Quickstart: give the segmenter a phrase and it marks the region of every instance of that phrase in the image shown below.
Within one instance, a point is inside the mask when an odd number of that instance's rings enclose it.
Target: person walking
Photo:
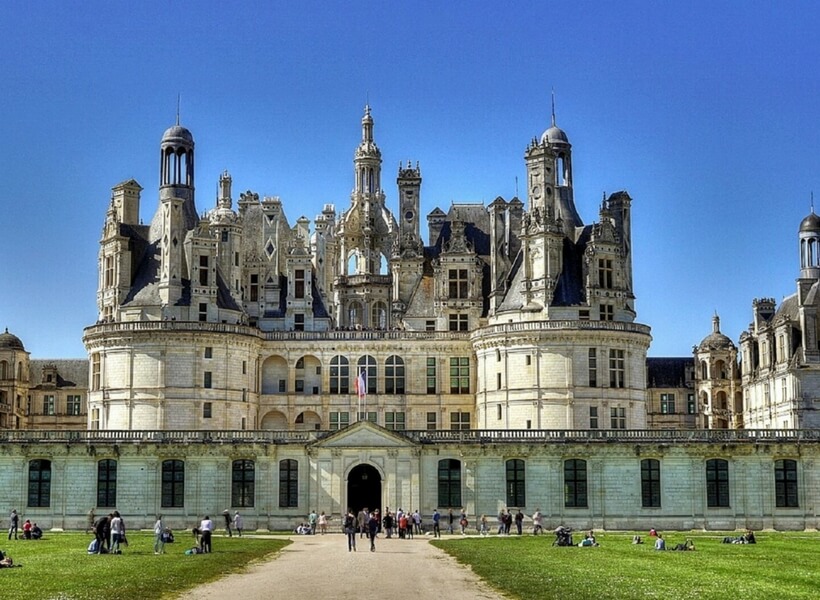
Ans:
[[[201,536],[200,543],[200,547],[203,553],[210,553],[212,550],[212,535],[214,528],[213,522],[207,514],[200,524],[199,531]]]
[[[318,519],[318,516],[315,510],[312,510],[308,516],[308,521],[310,528],[310,534],[315,536]]]
[[[522,528],[524,516],[520,509],[519,509],[516,514],[514,518],[517,531],[517,535],[522,536]]]
[[[540,508],[536,508],[536,510],[532,517],[533,521],[533,535],[538,535],[539,533],[543,533],[542,518],[542,514]]]
[[[118,511],[114,511],[110,526],[111,533],[110,554],[123,554],[120,546],[123,541],[124,535],[124,527],[122,519]]]
[[[93,534],[95,530],[95,511],[93,507],[87,512],[87,525],[84,533],[92,532]]]
[[[451,507],[448,511],[448,531],[449,535],[454,533],[454,514],[452,509]]]
[[[488,526],[488,521],[485,513],[481,516],[480,523],[480,534],[483,536],[487,536],[489,531]]]
[[[378,513],[375,512],[370,514],[368,525],[370,541],[370,548],[371,552],[375,552],[375,540],[378,533],[379,525]]]
[[[155,555],[164,553],[164,540],[163,538],[164,526],[162,522],[162,515],[157,515],[157,519],[154,526],[154,553]]]
[[[11,540],[13,533],[15,541],[20,538],[18,538],[19,516],[17,513],[16,509],[12,509],[10,516],[9,523],[9,528],[8,539]]]
[[[323,535],[327,533],[328,518],[324,511],[322,511],[318,518],[318,524],[320,532]]]
[[[231,530],[232,520],[230,514],[229,509],[225,509],[222,514],[224,518],[225,524],[226,533],[227,533],[229,537],[232,537],[232,528]]]
[[[356,539],[357,519],[350,508],[344,520],[344,530],[347,537],[349,551],[356,551]]]
[[[433,516],[432,514],[434,538],[441,538],[440,529],[440,522],[441,516],[437,509],[434,509]]]
[[[243,523],[243,517],[236,510],[233,519],[234,528],[237,532],[239,537],[242,537]]]

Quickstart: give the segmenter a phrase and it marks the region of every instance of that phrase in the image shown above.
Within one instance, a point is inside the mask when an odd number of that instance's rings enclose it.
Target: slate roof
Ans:
[[[69,387],[88,388],[88,379],[89,361],[86,359],[32,359],[30,362],[30,383],[33,388],[43,385],[43,368],[52,366],[56,367],[57,373],[56,388]]]
[[[671,388],[692,387],[692,384],[686,386],[686,374],[687,368],[694,369],[694,357],[674,357],[648,358],[646,359],[647,377],[647,386],[654,388]]]

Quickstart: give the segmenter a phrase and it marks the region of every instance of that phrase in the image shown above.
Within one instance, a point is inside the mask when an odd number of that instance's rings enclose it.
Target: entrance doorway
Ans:
[[[378,509],[381,511],[381,477],[377,469],[370,465],[366,464],[360,464],[353,468],[348,475],[347,495],[348,507],[353,510],[354,514],[366,507],[371,511]]]

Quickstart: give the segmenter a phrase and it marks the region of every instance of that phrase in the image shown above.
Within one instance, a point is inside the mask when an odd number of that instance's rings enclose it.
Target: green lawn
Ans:
[[[24,567],[0,569],[0,598],[7,600],[97,600],[114,598],[124,600],[171,598],[181,591],[245,568],[253,561],[277,552],[290,542],[284,539],[263,539],[251,537],[213,538],[214,553],[190,556],[183,553],[194,544],[190,534],[178,533],[175,543],[165,545],[166,554],[153,555],[153,535],[148,533],[128,533],[129,545],[121,555],[87,555],[87,547],[92,535],[46,532],[42,540],[32,541],[0,539],[0,548]]]
[[[721,543],[722,534],[671,533],[666,535],[668,548],[690,537],[697,547],[694,552],[655,551],[651,540],[646,537],[643,545],[631,545],[631,534],[596,534],[600,548],[552,547],[553,534],[540,536],[474,538],[434,542],[461,562],[470,565],[474,572],[507,596],[524,600],[558,598],[562,600],[591,599],[730,599],[735,600],[775,598],[779,599],[820,598],[819,534],[758,534],[756,545],[730,545]]]

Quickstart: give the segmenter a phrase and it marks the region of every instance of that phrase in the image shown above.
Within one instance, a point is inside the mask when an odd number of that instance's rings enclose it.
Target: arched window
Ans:
[[[519,459],[506,460],[506,503],[508,507],[524,507],[526,504],[525,489],[525,464],[523,460]]]
[[[116,507],[117,503],[117,461],[112,459],[98,460],[97,491],[97,507]]]
[[[343,356],[333,356],[330,362],[330,394],[349,394],[349,377],[350,373],[349,362],[347,358]]]
[[[646,508],[661,507],[661,501],[660,462],[656,459],[645,459],[641,461],[641,479],[642,507]]]
[[[701,379],[703,380],[707,380],[708,378],[708,366],[706,361],[701,361]]]
[[[364,369],[366,375],[367,389],[367,394],[377,394],[377,364],[375,358],[369,355],[364,355],[359,358],[357,362],[357,374],[361,374]]]
[[[234,460],[232,464],[232,480],[231,505],[234,507],[253,507],[255,496],[255,465],[253,460],[241,459],[239,460]]]
[[[387,358],[385,365],[385,394],[405,394],[405,369],[403,359],[398,356],[394,355]]]
[[[720,507],[730,507],[729,473],[728,461],[723,459],[708,459],[706,463],[707,506],[711,508]]]
[[[795,508],[799,506],[798,495],[798,484],[797,461],[790,459],[784,459],[782,460],[776,460],[774,464],[775,470],[775,491],[776,507],[781,508]]]
[[[346,275],[354,275],[358,273],[358,256],[355,251],[348,254],[347,267]]]
[[[29,462],[28,495],[27,507],[50,507],[51,464],[50,460],[36,459]]]
[[[348,325],[352,327],[362,326],[363,322],[363,312],[362,305],[359,301],[351,302],[348,308]]]
[[[443,459],[438,461],[438,506],[446,508],[456,508],[458,509],[462,507],[461,489],[461,464],[459,460],[453,459]]]
[[[284,459],[279,462],[279,507],[288,508],[294,508],[298,506],[298,462],[294,459]]]
[[[371,327],[374,329],[387,329],[387,308],[384,302],[378,301],[373,306],[371,316]]]
[[[8,378],[8,363],[5,361],[0,361],[0,380],[4,380]]]
[[[587,474],[586,461],[581,459],[569,459],[564,462],[564,475],[565,507],[570,508],[583,508],[587,507]]]
[[[185,480],[185,466],[183,460],[165,460],[162,464],[162,477],[161,506],[164,508],[182,508],[184,504]]]

